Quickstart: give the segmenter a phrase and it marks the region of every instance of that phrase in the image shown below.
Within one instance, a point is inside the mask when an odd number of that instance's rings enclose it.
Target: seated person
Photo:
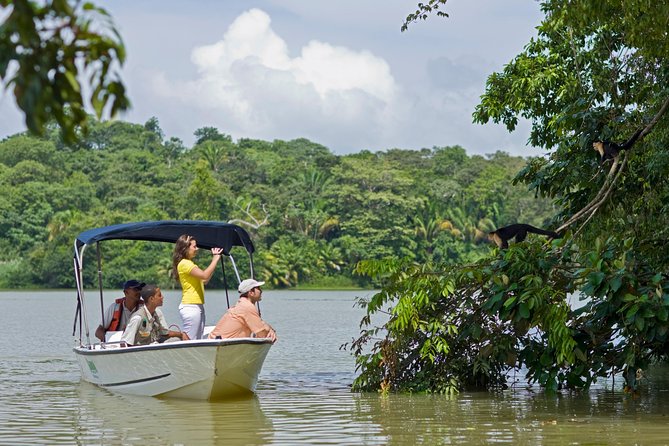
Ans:
[[[159,307],[163,305],[163,296],[160,288],[155,285],[146,285],[140,294],[145,303],[131,317],[120,340],[130,346],[147,345],[156,342],[161,342],[165,339],[184,340],[189,340],[188,336],[185,332],[169,330],[167,323],[162,312]]]
[[[140,293],[142,289],[146,284],[133,279],[126,281],[123,285],[123,289],[124,297],[116,299],[114,303],[109,306],[104,314],[104,318],[101,325],[96,329],[95,336],[102,341],[105,342],[105,335],[107,331],[123,331],[132,314],[143,302],[140,297]]]
[[[240,283],[238,289],[240,296],[238,302],[223,315],[209,335],[209,339],[220,339],[246,337],[250,337],[254,335],[259,338],[269,338],[275,343],[277,339],[275,330],[268,324],[261,319],[255,304],[261,300],[262,294],[261,286],[266,282],[259,282],[253,279],[246,279]]]

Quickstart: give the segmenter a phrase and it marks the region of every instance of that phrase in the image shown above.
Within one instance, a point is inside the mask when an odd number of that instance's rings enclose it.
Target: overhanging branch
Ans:
[[[615,158],[613,163],[602,186],[596,195],[586,206],[576,213],[557,229],[556,232],[561,232],[577,221],[586,216],[588,216],[586,220],[576,232],[580,232],[586,224],[611,195],[613,188],[627,164],[627,155],[624,154],[622,162],[619,162],[619,155]],[[638,138],[637,143],[650,132],[669,107],[669,97],[667,97],[657,114],[653,118],[642,131]]]

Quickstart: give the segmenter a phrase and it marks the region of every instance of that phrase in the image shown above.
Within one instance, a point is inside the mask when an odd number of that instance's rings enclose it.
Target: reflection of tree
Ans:
[[[596,436],[599,444],[635,444],[640,442],[664,444],[664,422],[658,421],[669,408],[666,398],[650,395],[639,396],[633,404],[621,406],[621,397],[607,389],[599,389],[584,393],[568,393],[556,398],[522,389],[510,392],[496,393],[484,392],[464,393],[456,397],[434,394],[430,395],[420,394],[405,395],[389,394],[385,396],[373,393],[353,394],[355,408],[350,418],[354,422],[365,422],[371,425],[366,429],[373,432],[387,445],[432,445],[504,443],[515,444],[582,444],[584,438]]]

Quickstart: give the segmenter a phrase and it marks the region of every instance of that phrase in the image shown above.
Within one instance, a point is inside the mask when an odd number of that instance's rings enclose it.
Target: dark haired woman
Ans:
[[[212,248],[211,252],[213,256],[211,263],[205,270],[200,269],[193,261],[198,249],[196,241],[192,236],[183,234],[177,239],[173,253],[173,271],[174,277],[179,279],[182,289],[182,299],[179,310],[182,320],[182,330],[187,333],[190,339],[202,339],[205,323],[204,298],[204,286],[211,278],[222,253],[222,248]]]

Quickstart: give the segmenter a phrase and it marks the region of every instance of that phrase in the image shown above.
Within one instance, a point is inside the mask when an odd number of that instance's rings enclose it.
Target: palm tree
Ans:
[[[222,166],[227,162],[230,142],[226,141],[206,141],[197,147],[201,159],[206,161],[213,172],[219,172]]]
[[[450,220],[443,218],[440,211],[434,202],[429,202],[423,206],[420,213],[414,217],[415,233],[425,244],[428,256],[432,255],[434,248],[434,244],[440,232],[446,231],[455,237],[461,237],[461,232],[453,224]]]

